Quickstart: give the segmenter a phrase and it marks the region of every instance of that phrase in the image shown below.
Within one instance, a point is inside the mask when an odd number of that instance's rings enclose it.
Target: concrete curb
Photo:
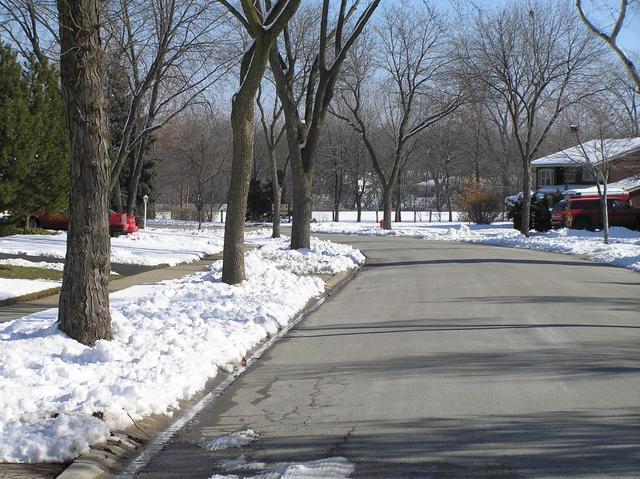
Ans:
[[[164,443],[172,437],[203,408],[210,404],[218,397],[238,378],[269,349],[312,312],[323,304],[325,300],[340,291],[357,274],[358,268],[331,275],[320,276],[325,283],[325,293],[319,298],[315,298],[282,330],[276,335],[260,343],[242,362],[238,368],[225,377],[221,374],[211,380],[204,392],[191,400],[180,403],[181,417],[171,419],[164,416],[146,418],[123,431],[112,432],[111,436],[106,443],[96,445],[73,461],[57,478],[62,479],[103,479],[119,477],[124,478],[134,477],[135,473],[143,468],[146,464],[162,447]],[[140,460],[144,455],[148,456]]]

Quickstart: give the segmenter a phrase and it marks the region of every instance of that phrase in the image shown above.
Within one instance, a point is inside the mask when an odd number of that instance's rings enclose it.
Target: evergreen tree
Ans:
[[[0,179],[0,210],[9,210],[16,219],[28,220],[30,215],[36,210],[57,211],[64,207],[68,201],[69,165],[68,137],[61,94],[56,71],[46,64],[40,64],[33,57],[25,69],[18,63],[16,55],[8,46],[0,44]]]
[[[28,92],[22,67],[18,62],[16,54],[6,45],[0,42],[0,211],[8,210],[13,212],[13,206],[21,192],[21,176],[29,157],[35,154],[30,127],[30,120],[28,98]]]

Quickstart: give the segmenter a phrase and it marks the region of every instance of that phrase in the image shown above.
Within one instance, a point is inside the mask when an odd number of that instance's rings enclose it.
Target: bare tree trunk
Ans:
[[[446,198],[448,214],[448,221],[451,222],[453,221],[452,206],[452,201],[450,187],[450,173],[449,166],[450,160],[448,156],[445,162],[445,186]]]
[[[521,232],[528,237],[530,228],[530,214],[531,192],[531,184],[530,163],[528,159],[523,159],[523,198],[522,209]]]
[[[280,212],[281,196],[282,190],[279,181],[277,164],[273,150],[269,150],[269,156],[271,167],[273,201],[272,238],[278,238],[281,236],[280,229]]]
[[[113,195],[115,202],[115,206],[118,213],[122,213],[124,210],[122,197],[122,193],[119,181],[115,183],[113,190]]]
[[[224,249],[223,254],[223,281],[228,284],[237,284],[245,279],[244,256],[244,228],[250,180],[252,171],[255,128],[254,127],[254,116],[253,97],[250,102],[239,102],[237,98],[232,105],[231,121],[233,134],[233,148],[231,177],[227,202],[228,208],[225,225]]]
[[[600,199],[601,217],[603,228],[603,238],[604,244],[609,244],[610,235],[609,230],[609,220],[607,200],[608,195],[606,181],[601,187],[599,178],[597,178],[597,188]]]
[[[71,154],[71,181],[68,237],[62,288],[60,293],[58,323],[59,328],[72,338],[86,345],[94,345],[97,340],[112,340],[108,290],[110,268],[110,244],[108,210],[108,200],[110,180],[110,166],[106,105],[103,90],[103,52],[99,31],[99,6],[97,0],[77,0],[73,2],[58,0],[61,43],[61,81],[69,127]]]
[[[402,222],[401,216],[402,208],[402,192],[401,187],[402,179],[402,175],[401,171],[398,175],[396,183],[396,201],[395,218],[395,222]]]
[[[340,207],[341,202],[342,198],[343,184],[343,175],[341,170],[337,170],[335,174],[335,183],[334,206],[334,221],[339,221]]]
[[[143,139],[141,139],[136,149],[135,158],[136,156],[135,167],[131,175],[128,187],[126,213],[133,216],[136,204],[137,196],[137,192],[142,171],[143,162],[145,149],[146,150],[147,134]]]
[[[383,184],[383,228],[388,230],[391,229],[391,225],[392,207],[392,200],[393,184]]]
[[[291,239],[291,249],[310,248],[310,225],[312,214],[312,173],[307,175],[301,167],[294,166],[295,162],[292,162],[293,196],[293,217]]]

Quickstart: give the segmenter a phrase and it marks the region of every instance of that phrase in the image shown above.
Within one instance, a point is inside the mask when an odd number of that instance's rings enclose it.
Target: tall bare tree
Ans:
[[[283,189],[288,161],[288,158],[282,169],[279,168],[278,160],[276,154],[277,147],[284,133],[284,127],[281,123],[283,108],[276,95],[272,100],[273,102],[268,115],[263,104],[265,99],[262,88],[260,87],[257,98],[257,103],[260,114],[260,120],[265,141],[270,169],[273,199],[272,212],[272,238],[280,238],[280,231],[281,213],[280,208]]]
[[[216,0],[115,0],[109,3],[107,28],[109,33],[108,48],[111,60],[120,63],[128,85],[128,109],[118,133],[119,141],[115,148],[111,177],[111,187],[119,210],[133,215],[144,157],[151,135],[180,113],[200,99],[202,94],[223,78],[234,65],[239,53],[227,39],[230,31],[226,26],[226,11],[219,6]],[[126,206],[122,202],[119,178],[124,166],[129,161],[129,181],[126,187]]]
[[[228,284],[235,284],[245,280],[244,253],[244,225],[249,187],[253,161],[255,126],[254,108],[256,95],[262,80],[272,46],[298,8],[301,0],[279,0],[273,3],[267,0],[266,9],[262,8],[261,3],[250,0],[241,0],[242,13],[226,0],[219,0],[240,23],[252,40],[243,57],[240,74],[240,86],[232,101],[231,121],[233,133],[233,158],[228,202],[228,210],[225,225],[222,280]]]
[[[70,135],[71,157],[71,179],[68,239],[62,286],[60,295],[58,323],[61,330],[83,344],[92,345],[98,340],[112,338],[109,309],[108,286],[110,270],[110,245],[108,211],[108,200],[110,168],[108,141],[106,106],[103,90],[103,49],[99,31],[100,21],[98,0],[78,0],[73,2],[58,0],[61,48],[61,80]]]
[[[594,22],[585,12],[584,6],[582,0],[576,0],[576,5],[580,17],[582,21],[592,33],[604,41],[609,47],[618,57],[624,66],[636,86],[636,90],[640,93],[640,71],[637,66],[632,60],[629,54],[626,53],[619,43],[619,35],[623,28],[626,19],[630,4],[630,0],[621,0],[617,12],[617,18],[610,32],[606,31],[605,27],[599,27]]]
[[[575,20],[568,3],[543,0],[532,0],[524,4],[510,5],[490,15],[478,14],[475,20],[474,33],[468,40],[465,48],[471,71],[467,73],[474,77],[502,99],[509,115],[511,132],[516,144],[521,163],[523,182],[522,224],[521,231],[528,236],[531,189],[531,161],[536,156],[554,124],[568,107],[598,93],[602,88],[597,86],[596,65],[599,49]]]
[[[28,58],[33,54],[42,65],[49,60],[55,60],[59,53],[59,38],[57,13],[55,0],[0,0],[0,35],[6,36],[23,57]]]
[[[364,50],[360,56],[353,72],[348,78],[343,89],[342,100],[350,112],[350,116],[340,116],[359,133],[365,145],[377,176],[382,187],[383,205],[383,227],[391,230],[393,189],[397,186],[403,164],[407,161],[412,144],[420,133],[456,110],[465,100],[457,84],[447,86],[444,80],[449,77],[445,74],[451,61],[446,49],[447,43],[446,24],[443,17],[434,10],[426,6],[421,13],[405,5],[400,7],[394,6],[386,11],[382,22],[377,31],[377,40],[380,46],[376,53],[381,60],[368,59]],[[374,115],[365,113],[365,83],[378,75],[382,77],[378,87],[384,92],[377,106],[379,112]],[[385,131],[392,157],[391,163],[385,166],[380,150],[376,148],[373,137],[376,128],[373,122],[378,122],[377,129]]]
[[[331,0],[323,0],[319,23],[320,27],[315,51],[311,62],[303,63],[310,67],[306,75],[298,75],[298,60],[288,28],[284,29],[282,45],[274,44],[269,60],[275,81],[278,95],[283,106],[293,185],[293,219],[291,239],[291,248],[296,249],[310,247],[310,224],[312,212],[312,190],[315,161],[325,117],[333,97],[335,85],[343,63],[349,50],[356,40],[380,3],[380,0],[371,0],[358,16],[349,34],[345,33],[350,20],[358,11],[360,0],[355,0],[349,8],[346,0],[341,0],[333,29],[330,24]],[[303,107],[299,108],[296,91],[304,91]]]

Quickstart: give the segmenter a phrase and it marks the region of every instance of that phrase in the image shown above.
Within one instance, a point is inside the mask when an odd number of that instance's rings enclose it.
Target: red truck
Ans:
[[[557,204],[552,211],[552,226],[557,227],[564,226],[575,229],[586,229],[591,231],[602,228],[602,223],[600,199],[596,194],[587,196],[579,196],[568,198]],[[607,197],[609,225],[626,227],[630,229],[640,230],[640,208],[631,207],[628,194],[612,194]]]
[[[46,229],[67,230],[69,221],[68,211],[66,210],[56,213],[48,213],[41,211],[35,213],[31,215],[30,222],[32,226],[46,228]],[[114,236],[136,232],[138,229],[134,216],[121,213],[117,213],[111,210],[109,214],[110,234]]]

